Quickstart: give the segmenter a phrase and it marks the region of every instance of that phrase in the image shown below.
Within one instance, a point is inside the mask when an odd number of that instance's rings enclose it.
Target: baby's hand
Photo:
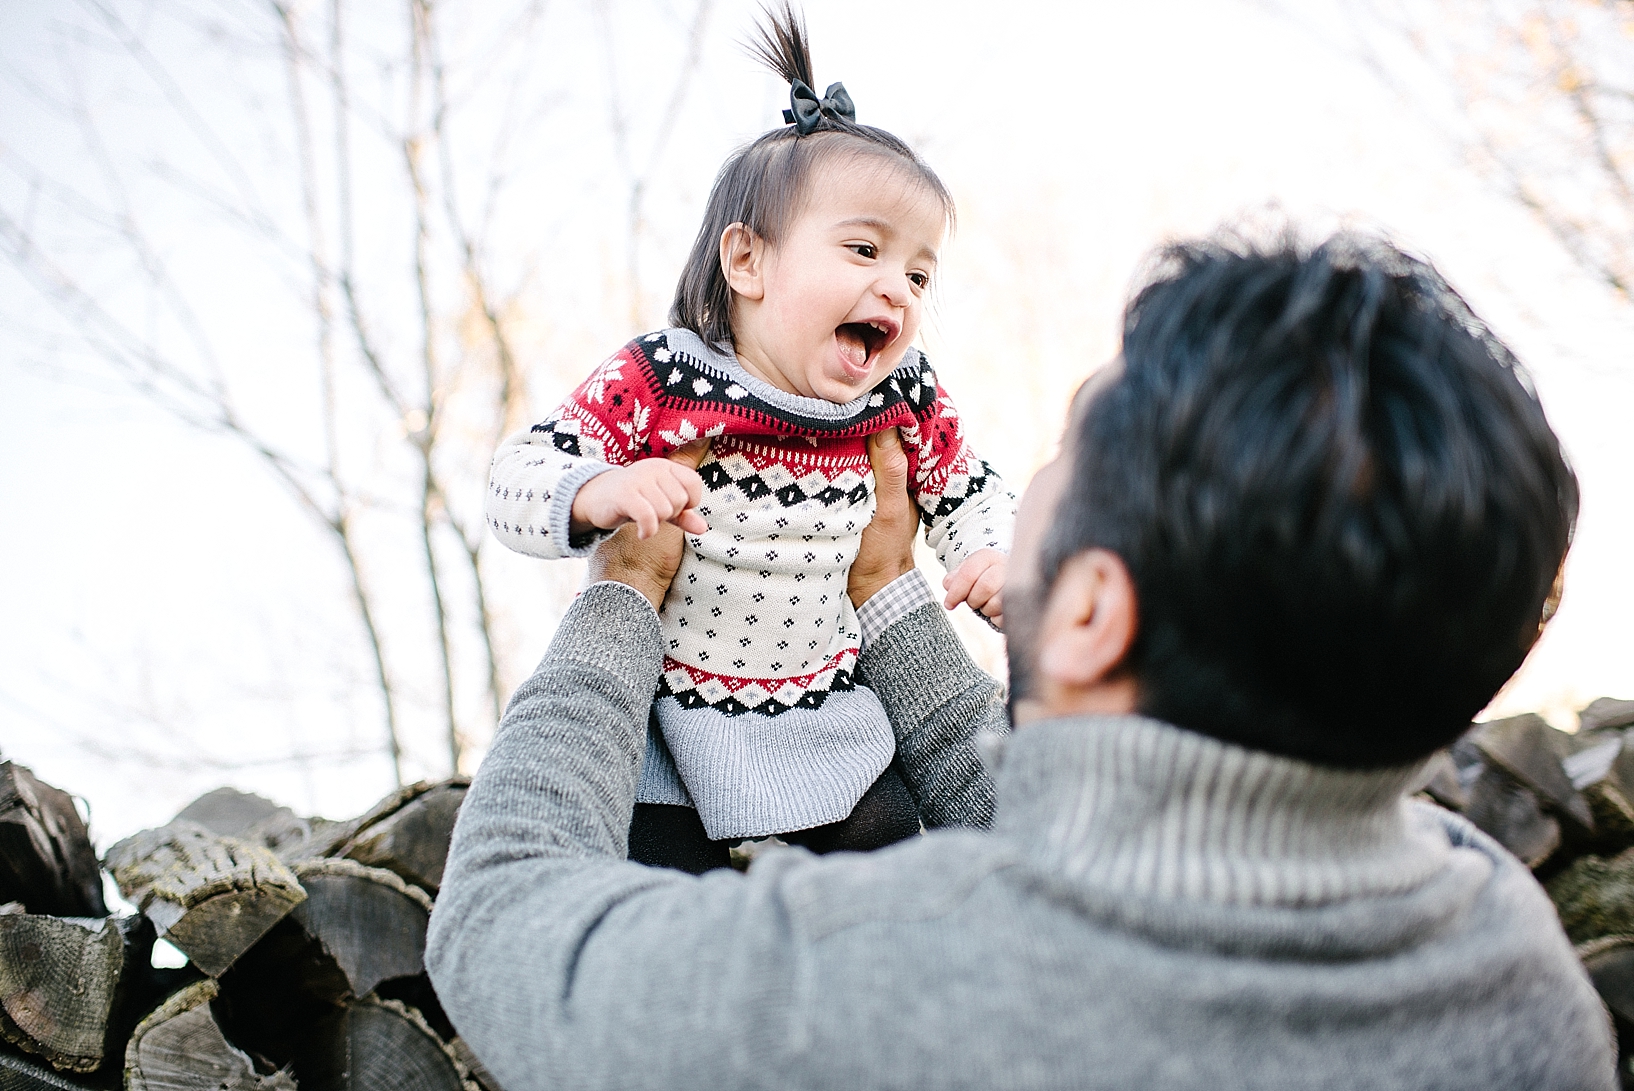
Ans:
[[[998,550],[989,548],[980,550],[967,557],[955,570],[944,577],[943,586],[947,593],[944,606],[951,610],[963,601],[987,618],[998,629],[1003,629],[1003,587],[1008,555]]]
[[[686,532],[696,534],[706,533],[709,525],[696,510],[703,496],[702,479],[694,469],[668,458],[651,458],[599,474],[580,487],[570,508],[573,533],[582,534],[593,528],[612,530],[627,522],[635,523],[639,539],[652,537],[663,523],[672,522]]]

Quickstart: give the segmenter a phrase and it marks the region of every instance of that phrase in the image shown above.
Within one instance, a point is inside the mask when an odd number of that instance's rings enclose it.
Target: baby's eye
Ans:
[[[930,277],[927,273],[915,271],[908,274],[910,280],[914,285],[922,290],[928,288],[930,281]]]
[[[877,258],[878,252],[877,247],[869,243],[854,243],[849,245],[849,248],[862,257],[869,259]]]

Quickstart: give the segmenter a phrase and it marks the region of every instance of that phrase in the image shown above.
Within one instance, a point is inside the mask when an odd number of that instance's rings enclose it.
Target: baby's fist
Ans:
[[[995,628],[1003,629],[1003,604],[1002,595],[1008,555],[999,550],[988,548],[973,553],[943,579],[943,585],[946,592],[945,607],[951,610],[963,601],[991,622]]]
[[[651,458],[599,474],[582,485],[572,502],[571,519],[576,534],[592,528],[612,530],[627,522],[635,523],[639,539],[651,538],[665,522],[672,522],[688,533],[699,534],[707,532],[708,525],[696,509],[702,499],[703,481],[694,469],[668,458]]]

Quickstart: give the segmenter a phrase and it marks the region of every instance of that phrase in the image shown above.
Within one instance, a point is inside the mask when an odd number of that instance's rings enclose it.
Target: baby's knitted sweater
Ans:
[[[695,805],[712,838],[760,836],[817,826],[846,816],[894,755],[893,733],[877,698],[854,678],[861,633],[846,591],[847,573],[876,503],[866,436],[899,426],[909,464],[909,486],[939,560],[950,570],[979,548],[1009,549],[1016,502],[992,468],[966,446],[957,413],[916,348],[879,385],[848,404],[788,394],[749,374],[734,355],[709,346],[689,330],[669,329],[637,338],[605,362],[545,421],[506,442],[494,458],[486,513],[496,537],[515,550],[545,559],[583,555],[605,534],[571,535],[571,506],[579,486],[597,474],[708,437],[712,446],[698,469],[706,490],[698,512],[711,524],[708,534],[687,536],[682,563],[660,612],[666,655],[654,709],[666,747],[650,749],[638,799]]]

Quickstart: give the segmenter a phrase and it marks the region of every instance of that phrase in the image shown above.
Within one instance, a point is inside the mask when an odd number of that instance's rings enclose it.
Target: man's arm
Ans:
[[[900,764],[927,828],[953,826],[990,827],[994,812],[993,782],[976,747],[978,736],[1006,734],[1010,728],[1000,685],[973,663],[922,575],[916,571],[907,574],[884,593],[899,592],[918,601],[875,634],[864,620],[865,643],[859,661],[859,673],[880,699],[895,733]]]
[[[866,532],[849,576],[848,593],[857,608],[865,639],[858,670],[881,700],[895,731],[901,765],[926,826],[990,826],[993,814],[992,782],[975,746],[978,735],[1008,733],[1009,725],[999,684],[973,663],[915,566],[913,545],[918,519],[907,489],[908,460],[897,432],[891,430],[870,438],[869,451],[876,478],[876,513]]]
[[[658,625],[651,603],[629,586],[602,581],[588,588],[570,608],[540,666],[512,697],[493,745],[462,804],[428,937],[425,963],[444,1008],[460,1033],[508,1091],[564,1086],[597,1088],[741,1086],[758,1065],[727,1047],[739,1038],[776,1052],[780,1037],[730,984],[746,977],[781,999],[791,990],[785,915],[746,904],[744,877],[727,870],[702,878],[624,860],[648,711],[662,662]],[[786,1018],[786,1002],[764,1006],[768,1012]]]

